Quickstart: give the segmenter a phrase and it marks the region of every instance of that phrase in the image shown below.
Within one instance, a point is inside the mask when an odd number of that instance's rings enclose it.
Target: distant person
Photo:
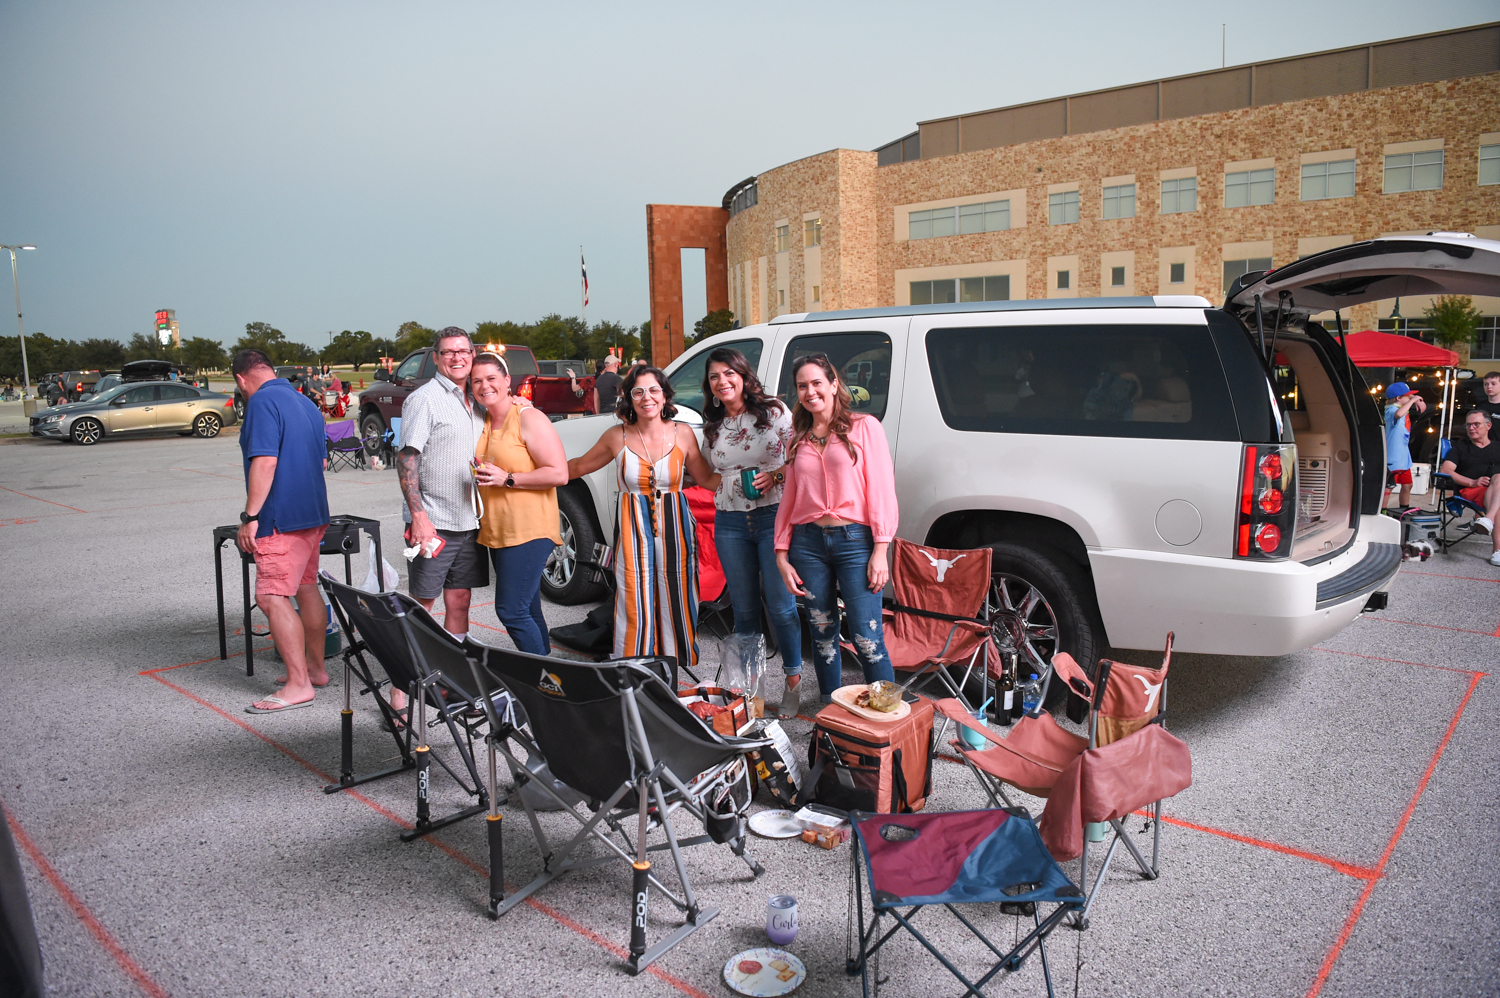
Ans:
[[[475,406],[469,393],[469,377],[475,349],[468,333],[460,327],[445,327],[435,342],[436,374],[430,381],[410,393],[402,406],[402,446],[395,459],[404,502],[405,536],[408,546],[425,546],[435,538],[442,538],[444,546],[430,557],[418,556],[410,562],[408,581],[411,595],[429,611],[441,594],[445,609],[444,628],[460,642],[468,633],[472,589],[489,585],[489,563],[479,546],[474,481],[470,466],[483,425],[484,410]],[[399,710],[407,706],[404,692],[393,691],[391,705]]]
[[[329,683],[324,663],[326,615],[317,583],[320,545],[330,519],[324,475],[326,460],[324,422],[320,411],[275,373],[266,354],[249,348],[234,355],[231,370],[246,404],[240,440],[248,493],[237,538],[239,548],[253,556],[256,564],[255,598],[270,623],[271,636],[287,671],[280,693],[254,702],[246,710],[252,713],[273,713],[311,704],[316,688]]]
[[[1477,408],[1487,413],[1493,422],[1500,419],[1500,371],[1491,371],[1486,374],[1482,381],[1482,387],[1485,400],[1477,404]]]
[[[1475,410],[1467,414],[1465,421],[1466,439],[1454,439],[1448,455],[1441,465],[1440,472],[1449,475],[1459,487],[1458,495],[1484,508],[1485,514],[1474,520],[1474,531],[1492,536],[1491,565],[1500,566],[1500,535],[1494,531],[1494,520],[1500,512],[1500,441],[1492,438],[1492,424],[1485,411]]]
[[[1410,410],[1414,407],[1419,414],[1425,411],[1426,405],[1419,395],[1404,382],[1395,382],[1386,389],[1387,404],[1384,413],[1388,475],[1387,490],[1399,486],[1398,508],[1402,510],[1410,508],[1410,495],[1413,482],[1410,447],[1411,425]]]
[[[619,374],[620,360],[618,356],[611,354],[603,360],[602,372],[596,376],[594,388],[595,396],[595,412],[601,414],[613,412],[618,404],[620,389],[624,379]]]

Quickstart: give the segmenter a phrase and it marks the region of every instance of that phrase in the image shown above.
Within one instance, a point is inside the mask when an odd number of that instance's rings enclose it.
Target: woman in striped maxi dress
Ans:
[[[692,428],[673,421],[672,389],[660,369],[636,366],[625,380],[616,413],[622,423],[608,430],[587,454],[568,462],[569,480],[589,474],[614,460],[621,494],[614,557],[616,584],[613,657],[670,656],[689,669],[697,665],[696,625],[698,604],[696,522],[682,490],[685,470],[709,489],[717,488],[718,476],[703,458]]]

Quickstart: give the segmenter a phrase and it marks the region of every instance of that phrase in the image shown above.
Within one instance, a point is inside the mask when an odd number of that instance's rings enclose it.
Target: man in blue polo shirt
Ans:
[[[231,372],[247,403],[240,438],[247,484],[247,498],[237,539],[241,550],[253,554],[256,565],[255,599],[269,620],[271,636],[288,671],[281,692],[258,701],[246,708],[250,713],[271,713],[308,705],[314,700],[314,688],[328,685],[323,655],[327,619],[317,585],[320,546],[329,521],[325,479],[326,451],[324,421],[316,405],[276,375],[266,354],[249,348],[234,355]],[[301,618],[290,599],[296,596]]]

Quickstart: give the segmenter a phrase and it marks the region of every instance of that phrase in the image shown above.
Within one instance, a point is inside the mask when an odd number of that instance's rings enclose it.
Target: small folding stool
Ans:
[[[974,995],[984,996],[983,988],[1003,972],[1014,972],[1035,952],[1039,953],[1049,996],[1055,994],[1045,948],[1046,937],[1084,904],[1084,895],[1050,856],[1031,820],[1002,808],[984,810],[897,815],[850,812],[856,848],[851,851],[850,930],[845,972],[862,976],[865,998],[875,994],[879,981],[878,952],[899,930],[905,929]],[[991,969],[972,981],[913,922],[922,909],[935,905],[942,905],[997,958]],[[1007,950],[1001,949],[956,906],[989,903],[1029,906],[1034,928]],[[881,935],[882,921],[888,914],[896,923]],[[872,920],[865,922],[865,903],[869,902]],[[1042,915],[1042,905],[1056,905],[1050,913]]]

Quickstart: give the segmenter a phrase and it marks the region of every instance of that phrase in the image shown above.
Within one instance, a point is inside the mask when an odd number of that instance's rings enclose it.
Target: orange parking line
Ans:
[[[125,950],[66,883],[60,874],[16,820],[7,810],[5,817],[13,838],[27,854],[53,888],[106,951],[129,977],[151,998],[169,998],[168,993],[149,976],[146,972]]]
[[[1325,865],[1341,873],[1358,879],[1373,880],[1381,876],[1376,869],[1362,867],[1276,843],[1163,815],[1161,820],[1165,823],[1186,828],[1307,860]],[[1149,811],[1136,811],[1136,815],[1148,819],[1152,816]]]
[[[1394,659],[1315,646],[1311,650],[1347,656],[1364,658],[1373,660],[1426,668],[1442,671],[1448,671],[1466,675],[1486,676],[1488,673],[1472,670],[1426,664]]]
[[[1466,581],[1475,581],[1493,583],[1500,583],[1500,579],[1491,579],[1471,577],[1456,576],[1444,573],[1432,573],[1415,571],[1407,569],[1401,572],[1405,575],[1417,575],[1422,576],[1447,578]]]
[[[193,469],[179,468],[175,467],[170,470],[180,471],[214,477],[218,477],[238,481],[242,481],[244,476],[230,476]]]
[[[218,660],[214,658],[140,673],[146,675],[230,721],[280,751],[327,783],[333,783],[333,778],[297,754],[242,720],[155,674],[169,669]],[[592,930],[533,898],[528,898],[524,903],[605,949],[622,960],[628,957],[627,951]],[[707,994],[689,983],[653,965],[646,968],[648,972],[692,998],[712,998]],[[432,834],[424,837],[443,852],[481,876],[487,878],[488,870]],[[406,830],[414,826],[393,812],[354,790],[343,790],[343,794],[359,801]],[[153,998],[166,998],[165,992],[152,992]]]
[[[1365,619],[1373,621],[1401,624],[1466,633],[1488,636],[1496,636],[1490,632],[1487,632],[1441,625],[1409,621],[1375,615],[1368,615]]]
[[[1412,816],[1419,800],[1426,788],[1444,751],[1448,745],[1470,699],[1482,676],[1477,673],[1472,675],[1467,689],[1459,704],[1422,777],[1375,868],[1377,877],[1381,875]],[[1320,993],[1362,914],[1378,880],[1371,879],[1362,892],[1336,940],[1326,956],[1313,984],[1307,993],[1305,998],[1315,998]]]
[[[71,510],[78,513],[86,513],[87,511],[61,503],[30,495],[20,491],[1,486],[0,489],[15,494],[38,501],[55,505]]]

